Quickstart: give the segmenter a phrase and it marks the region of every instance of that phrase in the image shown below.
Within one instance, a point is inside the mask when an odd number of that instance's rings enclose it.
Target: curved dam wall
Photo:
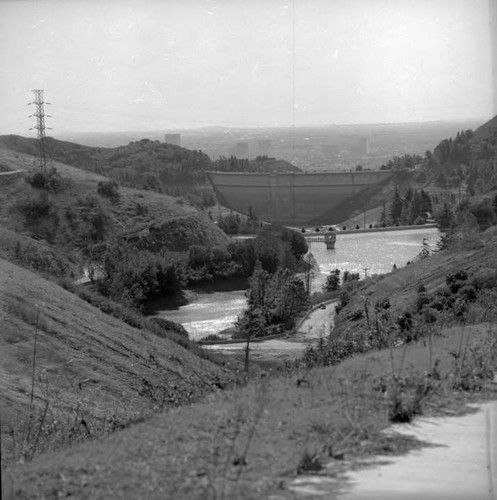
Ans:
[[[334,207],[363,190],[386,181],[392,175],[392,171],[366,171],[354,172],[303,173],[268,174],[258,173],[224,172],[207,172],[219,202],[224,206],[242,213],[247,213],[248,207],[252,207],[259,219],[270,222],[286,225],[305,225],[317,217],[330,212]]]

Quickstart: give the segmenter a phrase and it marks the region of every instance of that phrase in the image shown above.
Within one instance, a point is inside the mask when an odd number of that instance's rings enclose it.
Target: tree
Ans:
[[[97,190],[100,195],[108,198],[114,203],[118,201],[120,197],[118,189],[118,183],[114,180],[107,181],[101,181],[98,183]]]
[[[253,338],[263,336],[265,332],[265,319],[260,309],[256,307],[250,307],[237,322],[237,326],[238,328],[246,339],[245,356],[245,360],[244,367],[246,375],[248,375],[249,369],[249,363],[250,343]]]
[[[383,205],[379,223],[381,227],[386,227],[387,225],[387,217],[386,204],[384,199],[383,201]]]
[[[429,257],[430,255],[430,248],[428,242],[426,238],[423,238],[422,248],[420,253],[418,254],[418,258],[419,260],[423,260]]]
[[[311,286],[314,279],[316,275],[316,270],[318,266],[317,262],[311,252],[308,252],[304,259],[305,264],[306,262],[305,277],[305,288],[306,292],[310,294]]]
[[[441,208],[437,210],[435,214],[435,218],[441,230],[447,230],[452,231],[454,224],[454,214],[448,202],[445,202]]]
[[[258,217],[257,216],[251,204],[248,208],[248,222],[247,220],[248,226],[257,227],[259,223]]]
[[[340,287],[340,271],[338,268],[333,271],[331,271],[327,278],[325,285],[323,287],[323,291],[326,292],[334,291],[339,289]]]
[[[265,306],[266,291],[269,279],[269,273],[262,268],[261,262],[257,259],[253,274],[249,279],[248,304],[250,308],[257,308],[262,311]]]
[[[360,279],[360,274],[358,273],[354,273],[347,270],[345,270],[343,274],[343,281],[344,283],[352,281],[359,281]]]
[[[391,204],[390,210],[390,214],[392,218],[394,224],[398,224],[402,214],[402,200],[399,193],[398,188],[396,185],[395,188],[393,200]]]

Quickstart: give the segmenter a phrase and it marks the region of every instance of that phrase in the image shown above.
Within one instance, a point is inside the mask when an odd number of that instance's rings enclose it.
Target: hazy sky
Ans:
[[[43,1],[0,1],[0,133],[28,134],[27,129],[35,123],[26,104],[32,99],[31,89],[42,88],[50,105],[48,124],[53,127],[53,136],[66,131],[147,130],[213,126],[288,126],[294,117],[296,126],[341,123],[364,123],[486,118],[492,115],[491,65],[488,0],[293,0],[255,0]]]

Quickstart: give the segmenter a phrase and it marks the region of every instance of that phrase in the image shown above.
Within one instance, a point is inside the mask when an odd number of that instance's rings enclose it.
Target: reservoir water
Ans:
[[[390,272],[394,264],[399,268],[416,258],[421,251],[424,238],[433,251],[439,238],[439,231],[435,228],[422,229],[338,235],[335,250],[328,250],[324,243],[312,243],[309,248],[319,266],[312,284],[312,291],[320,291],[329,273],[336,268],[342,271],[358,272],[361,277]],[[160,311],[156,314],[182,324],[189,333],[192,340],[198,340],[212,333],[217,333],[224,329],[231,327],[246,304],[245,291],[241,290],[229,291],[197,291],[188,304]]]

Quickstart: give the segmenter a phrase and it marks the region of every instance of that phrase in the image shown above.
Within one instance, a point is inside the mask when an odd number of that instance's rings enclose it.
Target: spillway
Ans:
[[[333,220],[333,209],[364,190],[383,183],[392,175],[392,171],[358,171],[315,173],[282,173],[278,174],[235,172],[208,172],[208,176],[218,199],[222,205],[239,212],[246,214],[250,205],[259,219],[273,223],[301,226],[312,223],[321,216],[330,214],[330,222],[340,222]]]

